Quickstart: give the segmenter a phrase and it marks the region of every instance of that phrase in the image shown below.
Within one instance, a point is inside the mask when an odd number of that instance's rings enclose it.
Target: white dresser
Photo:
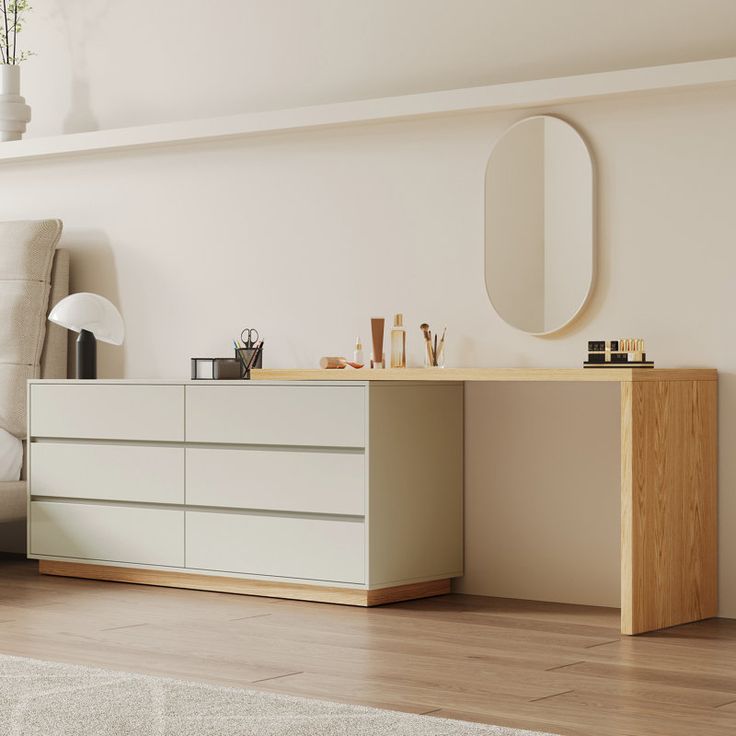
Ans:
[[[29,557],[41,560],[41,573],[369,605],[448,592],[451,578],[462,574],[463,383],[394,382],[260,382],[146,381],[29,381]]]

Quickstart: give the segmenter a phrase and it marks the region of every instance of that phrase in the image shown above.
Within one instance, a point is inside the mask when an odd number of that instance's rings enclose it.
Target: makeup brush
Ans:
[[[419,326],[424,336],[426,345],[426,349],[429,365],[432,366],[435,364],[432,345],[432,340],[431,333],[429,329],[429,325],[427,323],[423,323]]]
[[[436,354],[437,364],[441,363],[441,358],[443,354],[445,338],[446,336],[446,331],[447,329],[445,325],[439,344]]]

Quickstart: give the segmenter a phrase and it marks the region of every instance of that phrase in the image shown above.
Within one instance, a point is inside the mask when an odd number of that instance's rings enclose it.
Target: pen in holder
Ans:
[[[250,379],[250,370],[253,368],[262,368],[263,348],[262,342],[251,347],[237,348],[234,353],[239,360],[241,367],[241,377],[244,379]]]

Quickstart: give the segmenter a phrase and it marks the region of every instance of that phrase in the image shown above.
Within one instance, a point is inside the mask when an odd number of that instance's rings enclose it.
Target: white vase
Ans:
[[[19,65],[0,64],[0,142],[20,140],[26,129],[26,124],[31,120],[31,109],[20,94],[20,69]]]

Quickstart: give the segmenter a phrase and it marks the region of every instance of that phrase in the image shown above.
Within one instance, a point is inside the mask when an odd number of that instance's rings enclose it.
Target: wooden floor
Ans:
[[[372,609],[39,576],[34,563],[17,558],[0,558],[0,653],[25,656],[260,689],[564,734],[594,736],[732,736],[736,733],[736,621],[712,620],[639,637],[620,637],[616,610],[463,596],[448,596]]]

